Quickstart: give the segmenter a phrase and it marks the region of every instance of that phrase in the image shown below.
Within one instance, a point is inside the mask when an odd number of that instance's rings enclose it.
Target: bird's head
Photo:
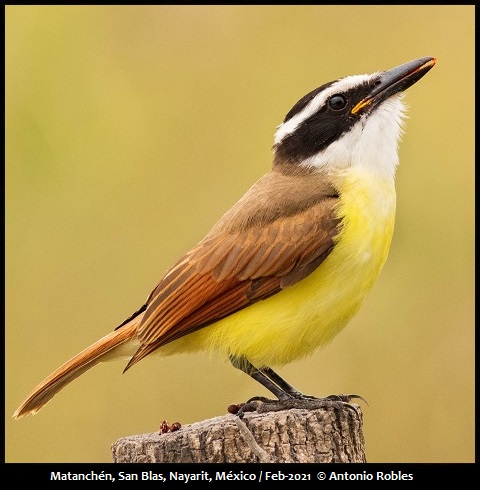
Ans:
[[[274,166],[305,168],[313,170],[318,169],[334,176],[353,167],[373,173],[378,176],[393,179],[398,161],[397,148],[405,109],[402,99],[403,92],[426,74],[435,65],[435,58],[425,57],[404,64],[390,70],[366,75],[348,76],[323,85],[301,98],[288,113],[275,134],[274,155]]]

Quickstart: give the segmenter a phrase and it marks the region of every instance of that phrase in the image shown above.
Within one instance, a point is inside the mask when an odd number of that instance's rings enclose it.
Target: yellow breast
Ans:
[[[209,349],[221,352],[225,355],[244,356],[257,367],[281,365],[312,353],[330,341],[346,324],[356,312],[377,278],[387,258],[393,232],[395,212],[395,189],[393,183],[369,179],[360,174],[351,174],[341,183],[338,214],[342,219],[343,228],[337,237],[334,249],[322,264],[308,277],[296,284],[265,300],[254,304],[230,316],[161,348],[159,353],[166,355],[181,352]]]

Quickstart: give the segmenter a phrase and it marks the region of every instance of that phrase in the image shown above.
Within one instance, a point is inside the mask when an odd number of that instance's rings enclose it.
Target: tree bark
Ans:
[[[184,426],[177,431],[164,433],[154,433],[124,437],[112,444],[113,462],[120,463],[246,463],[266,462],[277,463],[366,462],[362,425],[362,413],[357,404],[346,407],[331,407],[312,410],[302,409],[293,409],[276,412],[258,413],[246,413],[242,419],[235,415],[227,415]]]

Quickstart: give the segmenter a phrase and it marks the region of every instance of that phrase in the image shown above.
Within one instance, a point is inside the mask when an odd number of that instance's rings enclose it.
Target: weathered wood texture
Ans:
[[[241,421],[236,415],[227,415],[184,426],[179,431],[162,434],[156,433],[129,436],[120,439],[112,445],[113,462],[145,463],[149,462],[178,463],[244,463],[267,462],[277,463],[290,462],[320,463],[341,462],[366,462],[362,426],[362,411],[355,405],[357,413],[351,408],[323,408],[314,410],[294,409],[276,412],[259,413],[247,413]]]

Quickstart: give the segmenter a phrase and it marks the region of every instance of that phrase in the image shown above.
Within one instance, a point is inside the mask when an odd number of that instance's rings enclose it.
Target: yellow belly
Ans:
[[[379,275],[387,257],[393,232],[396,200],[393,182],[375,181],[375,185],[361,175],[349,175],[339,189],[341,198],[337,214],[343,218],[343,228],[337,239],[334,249],[322,264],[307,278],[271,297],[255,304],[200,330],[160,348],[158,353],[163,355],[200,350],[217,350],[224,355],[244,356],[257,367],[281,365],[310,354],[330,341],[346,324],[357,311]]]

